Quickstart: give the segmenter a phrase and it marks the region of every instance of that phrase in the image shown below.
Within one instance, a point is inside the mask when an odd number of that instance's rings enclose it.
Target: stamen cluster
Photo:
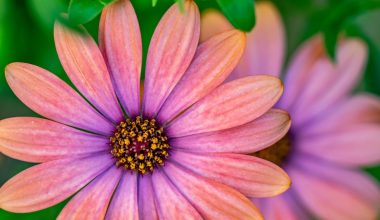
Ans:
[[[168,143],[168,138],[164,133],[163,128],[156,123],[155,119],[145,120],[140,116],[138,116],[133,120],[128,118],[117,126],[114,135],[110,139],[110,144],[112,148],[111,153],[116,159],[116,166],[121,167],[127,170],[136,171],[142,174],[149,172],[153,172],[154,168],[159,166],[163,166],[165,160],[169,155],[168,151],[170,147]]]

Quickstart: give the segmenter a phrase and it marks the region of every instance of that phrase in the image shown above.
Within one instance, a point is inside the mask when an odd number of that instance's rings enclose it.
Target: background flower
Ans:
[[[267,219],[305,219],[310,213],[322,219],[375,219],[380,209],[380,189],[377,182],[372,178],[359,171],[358,166],[370,166],[380,162],[380,99],[368,94],[361,94],[349,95],[353,88],[360,78],[366,61],[367,53],[366,46],[360,40],[344,38],[338,43],[336,64],[332,62],[327,56],[320,36],[316,36],[304,43],[291,59],[288,67],[285,71],[284,82],[285,89],[284,94],[277,106],[290,112],[293,123],[287,137],[273,146],[273,150],[269,149],[253,154],[276,162],[288,171],[293,181],[292,187],[283,195],[270,199],[256,200]],[[253,32],[248,35],[247,49],[238,66],[230,77],[230,80],[248,75],[253,75],[265,72],[279,76],[281,72],[285,47],[284,32],[280,17],[273,5],[266,3],[259,3],[257,7],[257,25]],[[203,40],[214,34],[207,31],[207,26],[214,26],[213,31],[218,32],[215,27],[219,22],[222,29],[228,29],[226,20],[214,11],[204,13],[203,17],[204,31]]]

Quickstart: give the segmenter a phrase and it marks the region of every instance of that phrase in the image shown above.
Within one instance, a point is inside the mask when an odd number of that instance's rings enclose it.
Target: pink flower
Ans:
[[[367,50],[364,44],[358,39],[346,39],[341,41],[337,50],[337,61],[334,65],[325,54],[320,36],[316,36],[304,44],[290,61],[285,77],[285,88],[284,95],[277,106],[290,112],[292,119],[292,126],[286,137],[273,146],[254,155],[279,163],[289,173],[293,183],[291,188],[284,194],[275,198],[255,200],[259,205],[266,219],[284,219],[288,220],[297,219],[309,219],[310,213],[322,219],[375,219],[378,213],[380,205],[380,194],[379,187],[374,180],[360,171],[359,166],[373,165],[380,162],[380,103],[379,99],[368,94],[361,94],[349,95],[353,88],[360,78],[366,59]],[[284,59],[285,44],[284,29],[279,15],[274,7],[268,2],[257,4],[257,25],[252,33],[248,34],[245,55],[229,79],[235,79],[243,76],[269,73],[276,76],[280,75]],[[231,29],[224,17],[214,12],[209,12],[203,15],[202,26],[203,39],[208,38],[218,31]],[[207,31],[209,26],[213,26],[213,32]]]
[[[100,50],[89,35],[76,33],[57,23],[55,27],[55,41],[59,57],[68,76],[84,98],[53,74],[33,65],[22,63],[13,63],[6,67],[6,78],[14,93],[30,108],[47,119],[26,117],[12,118],[0,121],[0,151],[11,157],[30,162],[40,163],[18,174],[0,188],[0,207],[11,212],[30,212],[46,208],[73,196],[59,215],[59,219],[200,219],[262,219],[261,214],[247,197],[265,197],[277,195],[289,187],[290,179],[282,169],[268,161],[243,154],[269,146],[278,141],[289,130],[290,122],[288,114],[282,110],[270,109],[282,95],[282,84],[277,78],[269,76],[252,76],[222,84],[239,61],[245,46],[245,34],[235,30],[222,33],[199,45],[200,22],[199,11],[194,2],[186,1],[185,12],[181,13],[176,5],[168,10],[158,25],[152,38],[147,58],[144,93],[140,102],[140,76],[142,61],[141,38],[137,19],[131,3],[125,0],[116,2],[105,9],[100,22]],[[123,109],[129,117],[124,116]]]

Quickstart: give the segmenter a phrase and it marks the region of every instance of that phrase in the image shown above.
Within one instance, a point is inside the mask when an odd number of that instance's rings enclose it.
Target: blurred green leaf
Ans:
[[[241,30],[247,32],[251,31],[255,24],[255,18],[254,1],[252,0],[238,0],[240,1],[232,0],[216,0],[220,7],[223,12],[228,19],[236,28]]]
[[[156,5],[158,0],[152,0],[152,6],[155,7]]]
[[[325,46],[328,54],[334,61],[336,53],[335,53],[337,41],[340,33],[346,29],[350,24],[353,20],[353,19],[362,14],[372,10],[380,8],[380,0],[350,0],[341,3],[325,20],[323,25],[322,30],[324,36]]]
[[[113,2],[115,0],[71,0],[69,7],[69,17],[70,21],[74,24],[83,24],[88,22],[95,18],[102,10],[105,6]]]

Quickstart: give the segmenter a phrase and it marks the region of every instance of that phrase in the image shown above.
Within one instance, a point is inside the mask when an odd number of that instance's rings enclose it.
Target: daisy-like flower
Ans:
[[[6,67],[6,79],[12,90],[28,107],[48,119],[25,117],[11,118],[0,121],[0,149],[3,154],[25,161],[39,163],[15,176],[0,188],[0,207],[11,212],[30,212],[46,208],[73,196],[59,215],[60,219],[262,219],[261,214],[247,197],[265,197],[277,195],[289,187],[291,181],[284,171],[273,163],[246,154],[277,142],[289,130],[290,122],[288,114],[282,110],[270,109],[282,94],[282,85],[279,79],[269,76],[251,76],[222,84],[239,61],[245,47],[245,34],[235,30],[222,33],[199,45],[200,19],[198,8],[193,1],[185,1],[185,12],[180,12],[177,5],[172,6],[165,14],[158,25],[151,40],[146,63],[146,77],[142,99],[140,93],[140,76],[142,61],[141,37],[137,19],[130,1],[120,0],[107,7],[102,13],[99,36],[100,49],[89,35],[76,33],[58,23],[55,26],[55,41],[59,57],[66,72],[83,97],[53,74],[41,68],[26,63],[12,63]]]
[[[319,35],[306,42],[299,50],[291,60],[285,76],[284,84],[285,88],[284,94],[277,106],[288,111],[292,119],[292,126],[289,132],[282,140],[270,147],[253,155],[270,160],[278,164],[286,170],[292,179],[292,187],[284,194],[274,198],[256,200],[266,219],[271,220],[310,219],[310,214],[322,219],[367,220],[375,219],[379,213],[380,203],[380,193],[378,183],[359,169],[360,166],[374,165],[380,162],[380,100],[372,95],[362,93],[353,95],[349,94],[360,78],[366,59],[367,51],[365,45],[358,39],[345,39],[340,42],[337,51],[337,59],[335,64],[330,61],[323,48],[323,43]],[[230,80],[249,75],[255,75],[259,73],[266,73],[279,76],[281,72],[285,48],[284,37],[284,31],[279,14],[273,6],[267,2],[257,4],[257,25],[252,33],[247,35],[247,47],[242,59],[230,77]],[[202,38],[206,39],[219,31],[231,29],[226,19],[215,11],[211,11],[204,14],[202,22]]]

